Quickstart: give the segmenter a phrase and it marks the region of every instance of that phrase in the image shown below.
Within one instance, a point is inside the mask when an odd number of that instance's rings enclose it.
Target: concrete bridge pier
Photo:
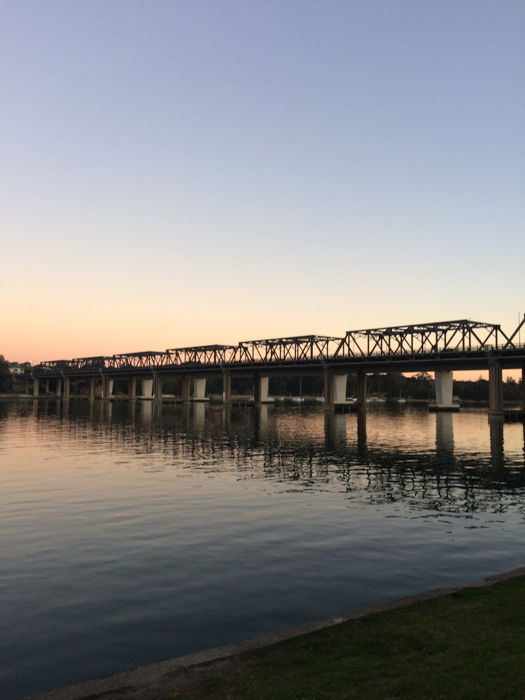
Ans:
[[[162,401],[163,393],[163,379],[162,375],[154,374],[153,377],[153,396],[156,401]]]
[[[228,371],[223,371],[223,403],[227,405],[231,405],[231,398],[232,394],[231,387],[231,373]]]
[[[333,374],[333,400],[335,405],[346,404],[347,382],[348,374]]]
[[[142,380],[142,398],[150,400],[153,398],[153,378],[143,377]]]
[[[88,396],[90,401],[94,401],[94,400],[96,396],[96,380],[94,377],[89,379],[89,391]]]
[[[60,378],[56,380],[55,389],[55,394],[56,398],[60,398],[62,395],[62,389],[63,391],[62,383],[63,385],[62,378],[61,380]]]
[[[34,378],[33,381],[33,395],[34,397],[38,397],[39,395],[40,386],[40,382],[38,378]]]
[[[185,376],[181,376],[181,398],[184,403],[188,403],[191,398],[191,377]]]
[[[68,400],[70,396],[71,391],[71,381],[69,377],[64,377],[63,380],[62,392],[62,396],[64,400]]]
[[[130,400],[136,400],[137,394],[137,380],[136,376],[133,376],[129,378],[128,383],[128,396]]]
[[[333,372],[329,369],[324,369],[324,385],[323,394],[325,407],[331,407],[334,405],[333,376]]]
[[[360,370],[357,375],[357,379],[356,406],[359,411],[365,411],[367,404],[367,374],[364,370]]]
[[[192,401],[197,402],[202,402],[208,400],[205,395],[206,391],[206,377],[193,377],[193,392]]]
[[[335,373],[330,369],[326,369],[324,373],[324,396],[325,406],[329,408],[338,406],[351,405],[346,399],[348,374]]]
[[[489,366],[489,415],[494,416],[503,415],[503,393],[502,370],[500,362],[492,362]]]
[[[435,371],[435,393],[436,399],[435,404],[430,405],[430,410],[437,411],[459,411],[459,405],[453,403],[453,372],[448,370]]]
[[[256,374],[254,380],[254,404],[259,405],[270,403],[274,401],[273,397],[269,397],[269,377],[267,376]]]
[[[102,382],[102,398],[107,401],[113,397],[113,379],[109,377],[103,377]]]

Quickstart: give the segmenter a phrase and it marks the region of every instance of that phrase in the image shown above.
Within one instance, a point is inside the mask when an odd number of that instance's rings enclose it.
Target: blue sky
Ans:
[[[524,159],[524,64],[525,6],[520,2],[339,1],[29,2],[0,2],[1,151],[2,235],[5,259],[0,310],[6,320],[2,352],[11,359],[43,359],[316,332],[339,335],[349,328],[467,317],[516,326],[518,311],[525,311]]]

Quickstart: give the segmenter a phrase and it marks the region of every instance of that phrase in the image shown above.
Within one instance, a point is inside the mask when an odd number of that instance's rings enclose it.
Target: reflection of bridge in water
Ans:
[[[260,404],[273,402],[269,392],[269,380],[271,376],[321,374],[324,378],[324,402],[327,407],[341,407],[363,412],[367,398],[367,374],[378,372],[406,372],[435,371],[436,410],[456,410],[453,401],[453,370],[489,370],[490,413],[495,416],[503,414],[502,369],[521,369],[525,378],[525,346],[519,344],[519,333],[525,318],[509,336],[496,324],[461,320],[349,331],[342,337],[321,336],[315,335],[246,341],[234,345],[213,345],[44,362],[32,369],[33,394],[66,398],[73,396],[107,399],[117,398],[167,400],[197,402],[206,400],[206,380],[212,377],[222,377],[222,401],[227,404],[233,403],[232,381],[239,377],[253,377],[253,403]],[[347,401],[347,380],[350,373],[357,374],[357,395],[354,402]],[[525,380],[522,405],[525,410]]]
[[[377,445],[367,439],[367,422],[372,418],[364,412],[353,416],[331,412],[297,410],[290,412],[264,406],[240,409],[229,406],[208,406],[203,403],[175,406],[152,402],[104,402],[82,403],[66,401],[35,401],[31,410],[37,417],[59,419],[64,430],[83,439],[88,427],[110,440],[115,449],[150,454],[154,460],[155,471],[165,469],[171,455],[193,458],[197,453],[207,461],[221,464],[223,455],[234,461],[236,470],[244,478],[268,478],[294,482],[298,488],[311,488],[331,482],[343,482],[348,493],[365,493],[368,499],[387,498],[397,500],[414,496],[428,502],[425,508],[445,511],[456,508],[470,510],[496,508],[495,503],[518,493],[525,495],[525,427],[523,432],[524,455],[520,463],[505,464],[503,423],[491,422],[490,449],[481,461],[462,452],[457,456],[454,441],[454,415],[446,412],[426,417],[435,427],[434,450],[413,450],[393,444]],[[294,422],[290,431],[282,430],[279,421],[288,419],[291,414]],[[303,418],[309,428],[305,431],[300,429]]]

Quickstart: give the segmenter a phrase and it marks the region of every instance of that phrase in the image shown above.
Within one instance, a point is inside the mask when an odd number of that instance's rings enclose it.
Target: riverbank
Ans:
[[[523,697],[525,682],[525,567],[469,585],[431,591],[264,636],[242,643],[181,657],[108,678],[72,686],[41,695],[31,696],[32,700],[86,700],[90,698],[148,700],[168,700],[188,698],[330,698],[353,697],[366,698],[409,697],[442,698]]]

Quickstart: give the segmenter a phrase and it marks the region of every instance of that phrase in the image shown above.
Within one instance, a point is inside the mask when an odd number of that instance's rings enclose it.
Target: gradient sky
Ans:
[[[33,361],[308,333],[342,335],[347,329],[460,318],[499,322],[511,330],[525,307],[524,98],[525,6],[521,0],[290,0],[0,1],[0,63],[2,114],[0,131],[1,229],[0,351],[10,360]]]

